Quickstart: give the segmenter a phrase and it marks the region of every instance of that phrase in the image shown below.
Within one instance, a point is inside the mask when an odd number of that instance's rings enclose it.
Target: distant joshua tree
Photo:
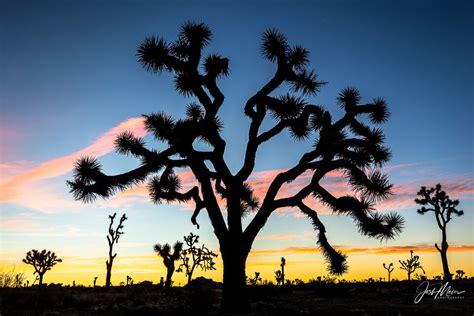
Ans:
[[[123,224],[125,220],[127,220],[126,214],[123,214],[116,228],[113,228],[113,224],[117,213],[112,214],[114,215],[109,215],[110,222],[108,232],[107,239],[109,247],[109,258],[106,262],[106,267],[107,271],[106,278],[106,282],[105,284],[107,288],[111,286],[111,277],[113,262],[117,255],[117,253],[113,254],[113,245],[118,243],[120,237],[123,233],[123,228],[124,228]]]
[[[456,275],[455,277],[457,280],[462,279],[464,278],[465,272],[462,270],[456,270]]]
[[[391,273],[394,269],[394,267],[393,263],[390,263],[387,267],[385,263],[383,263],[383,267],[388,271],[388,282],[392,281],[391,280]]]
[[[129,285],[133,285],[133,278],[131,276],[127,275],[126,278],[126,283],[127,287]]]
[[[21,260],[25,263],[33,266],[35,270],[34,274],[36,274],[39,281],[40,287],[43,283],[43,277],[45,273],[49,270],[55,265],[63,260],[56,256],[54,252],[48,251],[45,249],[41,251],[34,249],[27,252],[26,257]]]
[[[401,266],[399,268],[406,271],[408,276],[408,280],[411,280],[411,274],[417,270],[417,269],[421,269],[425,274],[425,271],[421,265],[420,261],[419,260],[419,256],[415,255],[414,257],[413,252],[413,250],[410,251],[411,256],[405,261],[398,260]]]
[[[182,262],[176,272],[180,272],[184,271],[187,277],[187,282],[189,283],[196,268],[198,268],[203,271],[212,270],[216,270],[215,265],[214,258],[218,256],[218,255],[207,248],[204,244],[200,247],[195,247],[199,240],[199,236],[195,235],[191,232],[188,236],[184,236],[184,240],[188,248],[186,248],[181,251],[180,258]]]
[[[309,52],[301,45],[290,45],[285,35],[272,28],[263,33],[261,48],[262,56],[275,65],[274,75],[241,105],[249,120],[248,137],[243,162],[234,173],[227,162],[226,142],[222,133],[223,124],[218,114],[226,99],[217,82],[229,74],[229,59],[215,54],[203,56],[203,49],[211,42],[212,32],[205,24],[189,22],[182,26],[177,39],[171,43],[160,37],[147,37],[138,48],[138,61],[148,71],[159,74],[165,71],[173,74],[176,92],[195,100],[186,107],[186,116],[178,120],[160,111],[143,116],[146,130],[165,147],[158,150],[147,148],[144,140],[127,131],[117,137],[115,145],[119,153],[135,156],[140,160],[140,165],[132,170],[118,175],[105,175],[100,164],[94,157],[83,157],[77,161],[72,181],[67,181],[76,199],[91,203],[98,196],[107,198],[119,191],[147,181],[152,200],[156,203],[190,201],[196,205],[191,220],[196,226],[199,212],[205,208],[219,243],[223,262],[223,288],[221,306],[224,311],[245,311],[250,308],[246,291],[246,261],[256,237],[271,216],[281,209],[291,207],[298,208],[309,217],[318,233],[318,244],[328,262],[330,273],[341,274],[347,271],[346,256],[334,249],[326,238],[325,229],[316,212],[303,202],[310,197],[319,200],[336,212],[353,218],[361,234],[378,239],[393,238],[402,230],[403,220],[398,214],[372,212],[376,203],[389,197],[392,186],[380,169],[390,158],[390,151],[384,144],[384,132],[375,126],[386,122],[390,114],[386,103],[381,97],[364,103],[357,88],[345,88],[336,99],[342,110],[342,116],[336,119],[322,106],[311,104],[309,97],[317,94],[325,83],[319,80],[309,64]],[[287,131],[296,140],[304,142],[306,150],[291,166],[266,183],[268,189],[263,192],[259,201],[249,180],[256,167],[256,161],[264,145]],[[321,180],[334,170],[342,171],[348,179],[353,193],[338,197],[325,188]],[[308,172],[310,179],[293,195],[282,198],[280,193],[286,185]],[[197,184],[188,190],[183,190],[177,168],[189,167]],[[248,225],[244,226],[243,217],[250,214]],[[208,150],[198,149],[201,142]]]
[[[459,204],[459,200],[451,200],[444,190],[442,190],[441,184],[437,184],[435,187],[428,189],[423,185],[417,194],[422,197],[414,199],[417,204],[423,205],[417,212],[422,215],[430,211],[434,212],[438,226],[442,232],[442,236],[441,249],[436,242],[434,247],[440,252],[443,268],[444,279],[448,281],[452,279],[452,275],[449,269],[447,255],[448,248],[446,228],[447,224],[452,219],[452,215],[462,216],[465,213],[461,210],[457,210],[456,208]]]
[[[282,274],[281,270],[276,270],[275,273],[275,277],[277,285],[281,285],[285,284],[283,282]]]
[[[154,245],[154,250],[157,254],[163,258],[163,262],[166,268],[167,268],[167,272],[165,284],[165,289],[168,290],[170,289],[172,282],[172,276],[175,270],[175,261],[179,260],[183,245],[184,244],[178,241],[173,245],[173,253],[171,253],[171,246],[167,243],[163,245],[157,244]]]
[[[249,283],[252,285],[256,285],[263,280],[262,279],[260,276],[260,272],[255,272],[255,274],[254,278],[249,278]]]
[[[96,287],[96,283],[98,278],[97,276],[95,277],[94,278],[93,283],[93,287]]]
[[[281,269],[281,284],[284,285],[285,283],[285,271],[286,259],[283,257],[282,256],[280,265]]]

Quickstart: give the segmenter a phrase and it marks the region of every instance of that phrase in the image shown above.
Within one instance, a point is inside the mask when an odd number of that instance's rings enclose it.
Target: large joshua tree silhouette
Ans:
[[[175,270],[175,261],[179,260],[183,246],[182,242],[177,241],[173,246],[173,253],[171,253],[171,247],[167,242],[163,245],[159,244],[154,244],[154,250],[158,255],[162,257],[164,265],[167,269],[167,272],[165,284],[165,289],[168,290],[170,289],[172,282],[172,276]]]
[[[465,213],[461,210],[457,210],[456,208],[459,204],[459,200],[451,200],[444,190],[443,192],[441,184],[438,184],[434,187],[428,189],[423,185],[418,193],[417,193],[420,198],[416,198],[415,202],[423,207],[417,210],[417,212],[422,215],[430,211],[434,212],[438,226],[442,232],[442,236],[441,249],[436,242],[434,247],[440,252],[443,268],[444,279],[448,281],[452,279],[452,277],[449,268],[447,256],[448,247],[446,227],[451,220],[453,215],[461,216]]]
[[[127,220],[126,214],[123,214],[120,220],[115,229],[114,229],[113,225],[115,217],[116,217],[116,213],[112,214],[114,215],[109,215],[109,219],[110,221],[108,231],[107,239],[109,248],[109,253],[108,251],[109,258],[106,262],[106,271],[107,269],[106,278],[106,286],[107,288],[111,286],[111,278],[113,262],[117,255],[117,253],[113,254],[113,245],[118,243],[120,236],[124,233],[123,230],[124,226],[123,225],[124,221]]]
[[[336,100],[344,112],[341,118],[335,119],[321,106],[311,104],[306,98],[316,94],[324,84],[308,66],[310,53],[301,46],[290,46],[286,37],[275,29],[268,30],[262,35],[262,55],[276,66],[275,74],[245,102],[242,109],[249,119],[248,140],[241,167],[233,173],[225,160],[226,142],[221,136],[222,122],[217,114],[224,103],[224,96],[216,81],[229,75],[229,60],[216,54],[202,56],[202,49],[209,44],[212,34],[207,25],[189,22],[182,26],[176,41],[169,43],[164,38],[148,37],[138,48],[138,60],[145,69],[154,73],[169,72],[174,73],[176,92],[194,99],[186,108],[186,117],[177,120],[162,112],[144,115],[145,126],[155,139],[165,144],[163,148],[152,150],[146,148],[144,139],[135,137],[130,133],[122,133],[116,140],[116,150],[120,153],[133,155],[141,160],[140,166],[123,174],[109,175],[103,174],[101,164],[92,157],[84,157],[77,161],[73,178],[68,183],[75,198],[89,203],[98,196],[106,198],[119,191],[147,181],[151,198],[155,203],[193,201],[196,208],[190,220],[197,226],[197,217],[201,210],[206,210],[219,243],[224,266],[222,309],[227,310],[245,310],[248,306],[245,291],[245,264],[254,240],[270,216],[280,208],[297,207],[310,218],[319,234],[318,243],[329,263],[329,271],[336,274],[344,273],[347,268],[345,255],[334,249],[326,239],[324,226],[319,219],[316,211],[307,204],[310,198],[320,200],[336,213],[352,217],[362,234],[382,239],[395,237],[402,229],[403,219],[395,213],[378,213],[373,211],[374,203],[388,197],[392,187],[388,179],[379,169],[390,157],[389,149],[383,145],[384,135],[381,129],[369,126],[385,122],[390,117],[385,101],[379,97],[368,103],[361,103],[361,96],[355,88],[344,89]],[[261,146],[288,130],[295,140],[308,142],[307,150],[294,165],[271,180],[263,197],[258,200],[248,180],[255,168],[257,156]],[[327,190],[320,181],[333,170],[341,170],[354,192],[352,195],[336,196]],[[304,173],[311,173],[311,179],[294,194],[287,196],[279,195],[285,185],[295,180]],[[179,175],[173,171],[183,167],[190,168],[198,184],[186,191],[182,191]],[[253,213],[253,217],[245,228],[242,223],[242,217]],[[205,143],[208,150],[196,150],[196,143]],[[282,91],[284,85],[288,86],[289,92],[277,96],[276,91]]]
[[[39,282],[40,287],[43,282],[43,277],[46,272],[50,270],[53,266],[62,261],[62,259],[58,258],[54,252],[48,251],[45,249],[41,251],[34,249],[27,252],[26,257],[22,261],[27,264],[33,266],[35,270],[34,274],[38,274],[37,275]]]

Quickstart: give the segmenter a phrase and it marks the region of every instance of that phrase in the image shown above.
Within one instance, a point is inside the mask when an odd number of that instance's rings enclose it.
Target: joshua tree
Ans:
[[[48,251],[45,249],[41,251],[34,249],[27,252],[26,257],[21,260],[25,263],[33,266],[35,270],[34,274],[36,274],[39,281],[39,285],[41,286],[43,282],[43,277],[46,272],[59,262],[62,262],[62,260],[56,256],[54,252]]]
[[[94,278],[93,283],[93,287],[96,287],[96,283],[98,278],[97,276],[95,277]]]
[[[154,245],[154,250],[157,254],[163,258],[163,262],[167,270],[166,280],[165,287],[168,291],[170,289],[172,282],[172,276],[174,272],[175,268],[175,262],[180,258],[180,254],[182,250],[183,243],[177,241],[173,246],[173,253],[171,253],[171,246],[167,243],[163,245],[157,244]]]
[[[378,169],[390,159],[390,150],[384,146],[383,130],[370,125],[384,123],[390,115],[385,101],[379,97],[364,104],[356,88],[343,89],[336,100],[344,114],[337,120],[321,106],[310,104],[306,97],[315,95],[324,84],[309,67],[309,52],[300,45],[290,46],[286,37],[273,28],[263,33],[261,47],[263,56],[277,66],[273,77],[252,95],[242,107],[249,120],[248,139],[242,166],[233,173],[226,160],[226,141],[221,137],[222,123],[218,114],[224,103],[224,96],[216,81],[229,74],[229,59],[213,54],[203,58],[202,51],[213,35],[207,25],[189,22],[183,25],[176,41],[170,43],[162,38],[152,37],[145,39],[138,49],[138,60],[146,70],[155,73],[166,71],[174,73],[176,92],[195,100],[186,108],[186,117],[177,120],[162,112],[143,116],[146,129],[159,141],[164,144],[164,149],[147,149],[144,140],[126,132],[116,138],[116,150],[120,153],[133,155],[141,160],[140,166],[124,174],[108,175],[103,173],[101,164],[94,157],[83,157],[77,161],[73,178],[68,184],[74,197],[89,203],[99,196],[105,198],[147,180],[151,198],[155,203],[193,201],[196,207],[190,221],[198,227],[197,218],[202,209],[206,209],[219,244],[224,266],[222,308],[231,311],[245,310],[249,307],[245,289],[245,264],[255,238],[273,213],[281,208],[297,207],[310,218],[319,234],[318,244],[327,260],[331,274],[342,274],[347,270],[346,257],[331,246],[326,238],[325,229],[315,210],[306,204],[312,199],[320,200],[336,213],[352,217],[362,234],[380,239],[393,238],[402,230],[403,220],[398,214],[373,212],[374,204],[388,197],[392,187],[387,177]],[[288,130],[296,141],[307,141],[307,150],[290,168],[282,171],[271,180],[259,200],[249,179],[256,166],[256,158],[263,145]],[[321,181],[328,173],[338,170],[345,176],[354,194],[337,197],[325,188]],[[196,179],[196,185],[186,191],[182,190],[179,176],[174,169],[188,167]],[[294,195],[282,196],[285,185],[304,175],[312,176]],[[254,213],[245,228],[241,218]],[[286,84],[292,90],[278,96]],[[199,143],[204,143],[200,150],[195,147]]]
[[[284,285],[283,279],[282,276],[282,271],[280,270],[276,270],[275,273],[275,278],[278,286],[279,284]]]
[[[181,251],[180,258],[182,262],[176,272],[180,272],[184,271],[188,279],[188,283],[191,281],[193,273],[197,267],[203,271],[212,270],[216,270],[215,265],[214,258],[219,256],[207,248],[204,244],[200,247],[195,247],[199,240],[199,236],[195,235],[191,232],[188,236],[184,236],[184,240],[188,248],[186,248]]]
[[[127,275],[126,278],[126,283],[127,287],[129,285],[133,285],[133,279],[132,277]]]
[[[411,274],[417,270],[417,269],[421,269],[425,274],[425,271],[421,265],[419,261],[419,256],[415,255],[414,257],[413,254],[413,250],[410,251],[411,256],[405,261],[398,260],[401,266],[399,268],[406,271],[408,276],[408,280],[411,280]]]
[[[123,233],[123,222],[127,219],[126,214],[123,214],[118,224],[114,230],[113,226],[114,220],[116,216],[116,212],[112,215],[109,215],[110,222],[108,232],[107,239],[109,247],[109,258],[106,262],[106,267],[107,271],[106,278],[106,284],[105,284],[107,288],[111,286],[111,274],[112,270],[113,262],[117,255],[117,253],[113,254],[113,245],[118,242],[120,237]]]
[[[255,274],[254,278],[249,278],[249,283],[252,285],[257,285],[257,283],[262,281],[262,278],[260,276],[260,272],[255,272]]]
[[[281,259],[281,263],[280,264],[281,270],[279,270],[275,271],[275,277],[278,285],[279,284],[284,285],[285,283],[285,275],[284,268],[286,264],[286,260],[283,256]]]
[[[456,270],[456,274],[455,278],[458,279],[462,279],[464,277],[465,273],[464,271],[459,269],[460,270]]]
[[[388,271],[388,282],[392,281],[391,280],[391,273],[394,269],[394,267],[393,263],[390,263],[387,267],[385,263],[383,263],[383,267]]]
[[[428,189],[423,185],[417,194],[422,198],[415,198],[415,203],[422,205],[422,207],[416,211],[422,215],[430,211],[434,212],[438,226],[442,232],[442,236],[441,249],[436,242],[434,247],[440,252],[443,268],[444,280],[452,280],[452,275],[449,270],[447,255],[448,248],[446,228],[447,224],[452,219],[452,215],[462,216],[464,212],[455,208],[459,205],[459,200],[451,200],[444,190],[442,190],[441,184],[438,184],[434,187]]]

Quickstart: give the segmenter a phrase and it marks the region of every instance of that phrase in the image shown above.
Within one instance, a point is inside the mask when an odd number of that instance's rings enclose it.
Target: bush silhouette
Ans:
[[[224,96],[218,85],[218,80],[229,75],[229,59],[215,54],[202,57],[202,50],[211,42],[212,32],[205,24],[188,22],[181,27],[177,40],[170,43],[159,37],[149,37],[138,47],[137,60],[148,71],[159,74],[164,71],[173,73],[177,93],[195,99],[186,107],[186,118],[176,119],[161,111],[143,116],[147,130],[159,141],[165,144],[166,149],[158,151],[146,148],[144,140],[128,132],[121,134],[115,142],[118,153],[133,155],[141,160],[140,166],[128,172],[116,175],[105,175],[100,164],[94,157],[83,157],[77,161],[73,178],[68,184],[74,197],[85,202],[93,202],[97,196],[105,198],[147,180],[151,198],[155,203],[193,201],[196,208],[190,220],[198,227],[197,218],[201,210],[206,209],[219,244],[224,266],[222,307],[224,311],[246,311],[249,306],[245,288],[246,280],[245,265],[254,240],[269,218],[276,210],[295,206],[307,215],[319,233],[318,244],[327,260],[330,273],[341,274],[347,270],[346,256],[332,247],[326,237],[325,228],[316,211],[303,202],[308,197],[320,200],[335,212],[352,217],[362,234],[382,239],[395,237],[402,230],[403,220],[398,214],[373,212],[374,204],[390,195],[392,187],[387,177],[378,169],[390,159],[390,151],[384,144],[383,130],[370,126],[383,123],[389,118],[389,112],[385,101],[379,97],[365,104],[356,88],[345,88],[336,99],[345,114],[337,120],[321,106],[308,103],[307,97],[316,94],[324,84],[309,67],[309,52],[300,45],[291,46],[283,34],[274,29],[263,32],[261,49],[263,57],[275,64],[276,69],[272,78],[255,92],[242,107],[249,120],[248,139],[241,168],[232,173],[225,159],[226,143],[221,134],[223,124],[218,114],[224,103]],[[303,141],[308,144],[306,152],[289,168],[268,181],[268,188],[260,199],[255,194],[254,189],[248,181],[256,165],[256,158],[263,145],[287,130],[295,141]],[[320,182],[330,171],[342,170],[355,194],[337,197],[323,187]],[[277,195],[284,186],[306,172],[311,173],[311,180],[292,196],[282,198]],[[182,190],[180,178],[174,169],[188,167],[199,184],[186,191]],[[243,227],[242,216],[254,214],[247,227]],[[197,150],[194,143],[204,143],[210,150]],[[286,84],[289,88],[286,93],[276,95]],[[223,206],[218,203],[219,199],[225,200]],[[363,121],[363,116],[368,117],[368,122]]]
[[[48,251],[45,249],[41,251],[34,249],[27,252],[26,257],[22,261],[27,264],[33,266],[35,270],[34,274],[36,274],[38,278],[39,283],[40,287],[43,283],[43,277],[46,272],[50,270],[53,266],[62,261],[62,259],[58,258],[54,252]]]
[[[447,239],[446,226],[451,220],[453,215],[461,216],[465,213],[461,210],[457,210],[456,208],[459,204],[459,200],[451,200],[444,190],[442,190],[441,184],[437,184],[435,187],[428,189],[423,186],[417,194],[421,197],[414,200],[416,203],[422,205],[422,207],[416,211],[422,215],[430,211],[434,213],[438,226],[442,232],[442,236],[441,249],[436,242],[435,247],[439,252],[441,256],[442,262],[444,279],[448,281],[452,279],[452,274],[450,273],[447,256],[448,246]]]

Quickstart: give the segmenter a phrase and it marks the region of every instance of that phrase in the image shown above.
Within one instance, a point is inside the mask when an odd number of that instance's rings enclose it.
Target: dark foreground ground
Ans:
[[[336,284],[317,282],[310,284],[290,285],[279,287],[271,285],[249,286],[248,291],[251,301],[252,310],[249,315],[263,316],[298,315],[460,315],[474,316],[474,279],[454,281],[450,283],[451,289],[466,292],[456,298],[444,295],[434,299],[427,295],[416,305],[414,301],[420,281],[357,283],[340,283]],[[0,298],[1,316],[8,315],[20,316],[25,315],[140,315],[222,315],[219,311],[220,297],[222,292],[221,285],[201,278],[185,288],[172,288],[172,292],[167,295],[161,287],[149,284],[115,287],[108,290],[104,288],[47,286],[42,288],[0,288]],[[441,281],[429,281],[432,286]]]

